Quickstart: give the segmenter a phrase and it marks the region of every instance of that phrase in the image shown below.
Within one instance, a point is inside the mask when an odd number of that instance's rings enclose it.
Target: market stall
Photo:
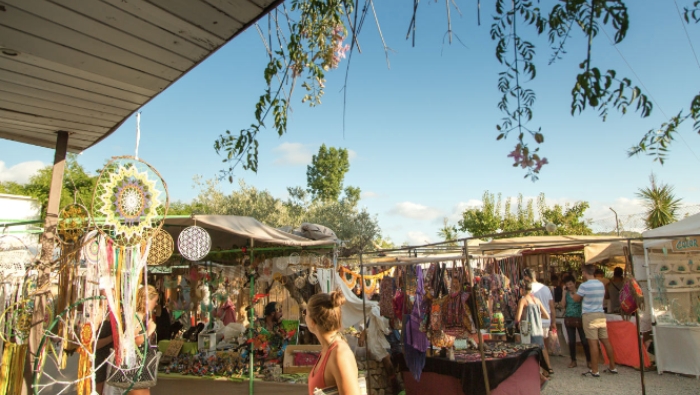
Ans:
[[[655,324],[653,328],[656,362],[659,374],[665,371],[700,376],[700,214],[696,214],[678,222],[642,233],[644,238],[651,237],[660,239],[644,241],[646,267],[648,279],[648,289],[651,296],[648,300],[652,319]]]

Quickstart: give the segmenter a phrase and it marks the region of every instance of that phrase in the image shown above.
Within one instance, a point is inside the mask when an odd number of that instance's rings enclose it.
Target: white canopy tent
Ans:
[[[695,306],[700,303],[700,248],[693,248],[700,239],[696,235],[700,234],[700,213],[675,223],[642,233],[644,238],[669,236],[668,239],[644,240],[644,247],[649,296],[648,301],[652,319],[655,324],[652,328],[654,334],[656,362],[659,374],[665,371],[700,376],[700,326],[694,310]],[[660,272],[664,274],[664,284],[659,284]]]

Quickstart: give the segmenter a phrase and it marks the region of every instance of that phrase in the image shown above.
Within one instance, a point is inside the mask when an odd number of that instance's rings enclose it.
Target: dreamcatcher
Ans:
[[[2,358],[0,365],[0,394],[20,394],[22,386],[22,376],[27,350],[27,341],[31,325],[31,319],[34,308],[33,296],[35,289],[35,284],[30,276],[25,283],[26,273],[26,267],[32,262],[35,257],[21,239],[11,235],[0,235],[0,354]]]
[[[88,209],[82,205],[78,204],[74,201],[74,203],[67,206],[62,209],[59,214],[56,234],[58,238],[63,244],[70,245],[74,245],[78,244],[89,227],[91,218]]]
[[[97,260],[101,272],[110,274],[110,284],[114,284],[115,292],[106,292],[108,305],[112,312],[111,319],[115,341],[115,366],[131,368],[140,363],[136,354],[135,340],[133,334],[137,331],[135,318],[136,306],[136,294],[140,286],[146,286],[146,269],[152,237],[157,234],[162,225],[162,219],[166,216],[169,205],[167,185],[158,172],[149,164],[135,157],[126,156],[112,158],[98,177],[93,195],[92,212],[101,214],[105,219],[103,224],[96,228],[102,237],[98,238],[98,256]],[[143,284],[138,283],[142,277],[144,280]]]
[[[138,245],[145,239],[149,239],[153,231],[160,228],[162,224],[161,220],[167,213],[169,202],[167,186],[157,171],[149,164],[133,157],[125,156],[112,158],[108,163],[98,178],[93,198],[93,212],[100,213],[105,217],[104,225],[98,228],[102,234],[110,238],[117,245],[121,247],[129,247]]]
[[[314,285],[318,284],[318,276],[314,266],[309,269],[308,280],[309,284]]]
[[[190,261],[196,262],[201,260],[207,256],[211,250],[212,242],[211,238],[207,231],[200,227],[194,225],[184,229],[178,237],[178,249],[183,257]]]

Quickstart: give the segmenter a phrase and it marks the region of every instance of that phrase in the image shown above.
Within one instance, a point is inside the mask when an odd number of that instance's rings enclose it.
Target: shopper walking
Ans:
[[[564,289],[565,293],[561,303],[564,310],[565,310],[564,317],[565,328],[567,333],[571,362],[568,367],[571,368],[577,367],[576,348],[576,333],[578,332],[585,354],[587,363],[590,369],[590,351],[589,347],[583,326],[582,315],[582,307],[581,303],[574,300],[574,295],[576,295],[577,289],[574,278],[567,275],[564,279]]]
[[[603,305],[605,290],[604,284],[595,278],[596,266],[588,264],[583,267],[583,276],[586,281],[581,284],[577,292],[573,297],[574,301],[578,302],[582,302],[582,319],[585,335],[588,340],[591,358],[591,367],[583,376],[600,377],[598,363],[599,355],[598,344],[599,340],[604,346],[610,362],[609,368],[604,371],[613,374],[617,374],[614,351],[608,338],[606,319],[603,309]]]
[[[312,296],[307,305],[306,323],[310,331],[316,335],[322,346],[321,354],[309,375],[308,382],[309,395],[313,395],[315,390],[331,387],[337,387],[339,395],[359,395],[360,393],[357,364],[353,352],[340,333],[342,327],[341,306],[346,301],[341,291],[334,291],[329,294],[323,293]]]
[[[532,344],[536,344],[543,350],[543,354],[547,367],[546,371],[550,374],[553,373],[548,355],[544,344],[543,327],[542,325],[543,319],[549,319],[550,317],[543,305],[532,293],[532,283],[526,280],[522,288],[523,296],[519,302],[518,309],[516,316],[516,321],[520,326],[521,333],[525,332],[529,333]],[[526,320],[521,321],[524,311]]]
[[[550,330],[556,330],[555,305],[553,296],[550,288],[537,281],[537,277],[536,272],[529,268],[524,269],[524,280],[531,282],[532,293],[541,303],[543,309],[547,314],[547,318],[542,319],[542,325],[544,342],[550,337]],[[547,364],[549,367],[549,374],[553,374],[554,372],[549,361],[549,354],[546,346],[543,350],[543,355]]]

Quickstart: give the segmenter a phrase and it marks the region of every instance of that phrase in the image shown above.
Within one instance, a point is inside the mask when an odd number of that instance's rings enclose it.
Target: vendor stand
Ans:
[[[700,213],[675,223],[648,231],[643,233],[643,237],[657,240],[644,240],[645,258],[650,297],[648,303],[653,323],[654,347],[657,367],[659,375],[665,371],[693,375],[700,378],[700,235]]]
[[[224,264],[238,263],[243,268],[241,275],[244,282],[238,285],[250,289],[248,305],[253,307],[256,301],[267,299],[271,285],[264,287],[269,289],[259,289],[263,282],[267,284],[284,281],[288,276],[303,277],[302,287],[308,282],[313,285],[319,282],[316,267],[335,268],[335,249],[337,240],[332,232],[327,237],[316,240],[276,229],[263,224],[252,218],[235,216],[196,215],[198,216],[167,218],[163,227],[177,240],[182,230],[195,225],[208,232],[211,242],[211,252],[206,261],[217,261]],[[245,344],[234,344],[234,350],[222,351],[214,344],[219,338],[211,338],[209,350],[200,350],[195,356],[175,358],[161,377],[168,380],[180,378],[181,366],[186,365],[184,372],[190,377],[199,377],[203,379],[219,376],[232,377],[234,371],[246,371],[249,393],[258,393],[271,383],[255,380],[256,372],[262,372],[263,362],[281,361],[285,346],[295,333],[285,338],[280,351],[267,349],[268,341],[251,324]],[[281,381],[281,366],[266,366],[266,370],[279,372],[269,379]],[[247,310],[249,323],[256,323],[255,308]],[[298,259],[293,262],[287,257],[283,260],[278,259],[280,254],[285,255],[295,254]],[[227,363],[224,354],[235,356],[238,360]],[[327,275],[328,281],[324,288],[330,288],[334,279]],[[297,332],[298,322],[292,332]],[[211,316],[212,308],[206,311]],[[259,362],[260,357],[268,359]]]

